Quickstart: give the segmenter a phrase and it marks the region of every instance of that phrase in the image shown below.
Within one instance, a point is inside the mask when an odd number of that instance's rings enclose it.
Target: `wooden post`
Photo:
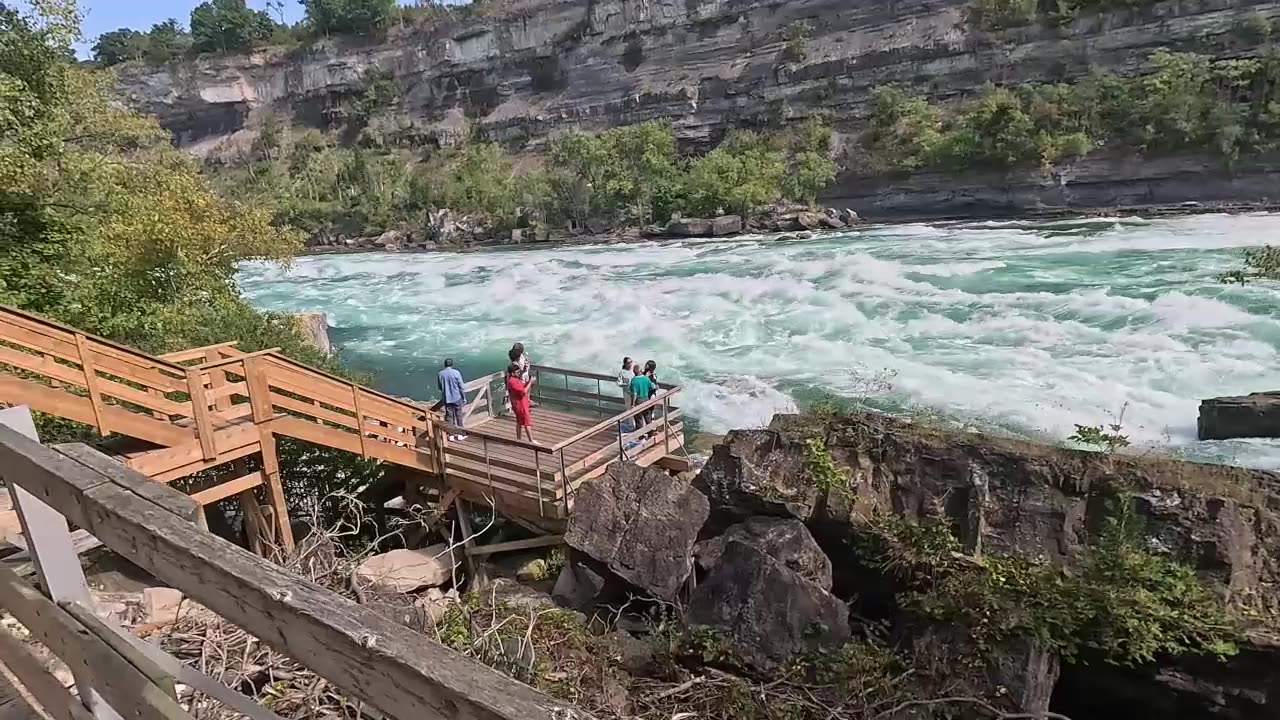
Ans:
[[[464,499],[458,498],[454,504],[455,511],[458,521],[458,525],[464,541],[464,563],[471,580],[469,591],[475,591],[487,584],[483,562],[473,558],[472,553],[476,546],[472,533],[472,527],[470,515],[470,503]]]
[[[212,389],[216,389],[224,387],[228,384],[225,368],[215,368],[210,370],[210,385]],[[231,397],[227,395],[216,399],[214,403],[216,409],[220,411],[230,410],[231,406]],[[205,351],[205,361],[209,363],[219,362],[222,359],[215,348],[210,348]]]
[[[79,360],[85,376],[85,383],[90,399],[96,425],[100,435],[106,436],[109,431],[103,419],[102,406],[102,400],[97,382],[96,370],[92,360],[91,350],[87,346],[87,339],[83,334],[75,333],[75,338]]]
[[[17,513],[25,540],[44,591],[54,601],[78,602],[89,605],[92,601],[66,519],[57,511],[15,483],[9,480],[8,486],[14,508]],[[72,665],[71,669],[81,700],[97,720],[122,720],[120,715],[107,703],[95,688],[89,669]],[[0,410],[0,425],[6,426],[33,440],[39,441],[29,407],[20,406]]]
[[[259,426],[264,479],[268,503],[271,507],[276,531],[275,536],[280,547],[286,553],[293,552],[294,544],[285,495],[280,478],[275,438],[270,426],[273,414],[269,385],[266,373],[269,365],[262,357],[246,360],[246,384],[249,395],[254,423]]]
[[[352,394],[353,409],[355,413],[356,429],[359,440],[361,455],[364,458],[368,458],[368,454],[366,444],[366,432],[364,428],[364,418],[361,407],[360,398],[360,391],[358,387],[355,383],[350,383]]]
[[[217,456],[213,435],[213,429],[201,371],[193,368],[186,369],[186,376],[196,429],[204,460],[214,460]]]

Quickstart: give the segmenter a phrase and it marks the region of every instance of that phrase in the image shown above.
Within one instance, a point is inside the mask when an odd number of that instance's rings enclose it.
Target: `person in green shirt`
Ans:
[[[632,378],[630,382],[630,389],[634,404],[638,405],[648,401],[655,389],[653,382],[646,374],[641,373]],[[647,426],[651,421],[652,409],[643,411],[638,417],[637,422],[639,427]]]

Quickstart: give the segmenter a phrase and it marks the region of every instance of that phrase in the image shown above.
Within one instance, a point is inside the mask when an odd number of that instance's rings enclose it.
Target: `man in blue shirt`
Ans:
[[[444,405],[445,421],[448,425],[460,428],[464,425],[462,411],[465,400],[464,380],[461,374],[454,366],[454,361],[451,357],[444,361],[444,368],[438,373],[438,385]],[[450,440],[463,440],[467,438],[465,434],[449,435]]]

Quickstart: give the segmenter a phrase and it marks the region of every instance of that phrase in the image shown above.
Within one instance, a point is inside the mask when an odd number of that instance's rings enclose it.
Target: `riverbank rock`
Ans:
[[[332,347],[328,332],[327,315],[321,312],[296,313],[294,317],[299,330],[309,343],[327,355],[332,353]]]
[[[753,517],[742,523],[729,527],[723,535],[699,543],[696,548],[697,563],[704,572],[713,570],[720,560],[727,542],[742,542],[762,551],[802,577],[829,592],[832,586],[832,569],[831,562],[803,523],[795,519],[768,517]]]
[[[442,543],[422,549],[398,549],[369,557],[356,568],[353,579],[359,590],[381,593],[409,593],[424,587],[438,587],[451,581],[460,559],[450,550],[448,545]]]
[[[741,233],[743,229],[743,224],[741,216],[737,215],[725,215],[714,218],[711,222],[711,235],[716,236],[724,236],[735,235]]]
[[[1200,440],[1212,440],[1255,437],[1262,438],[1280,438],[1280,391],[1254,393],[1244,396],[1222,397],[1203,400],[1200,405],[1198,423],[1198,436]]]
[[[621,592],[623,586],[604,564],[571,550],[566,565],[561,571],[552,590],[551,597],[556,604],[571,609],[588,612],[597,607],[606,604]]]
[[[801,651],[839,647],[849,640],[848,608],[840,600],[760,550],[738,540],[729,540],[710,574],[701,582],[691,596],[686,615],[688,623],[714,628],[728,638],[736,656],[751,667],[762,672],[770,672]]]
[[[657,468],[641,468],[629,462],[610,465],[607,473],[579,487],[565,537],[567,545],[605,565],[613,574],[663,600],[673,600],[691,571],[693,546],[709,512],[709,503],[701,493]]]
[[[666,234],[682,237],[708,236],[713,234],[714,225],[712,220],[695,218],[674,218],[666,225]]]

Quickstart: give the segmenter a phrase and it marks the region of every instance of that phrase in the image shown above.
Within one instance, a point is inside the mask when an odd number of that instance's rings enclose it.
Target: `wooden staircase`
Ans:
[[[273,350],[243,353],[230,343],[153,356],[16,309],[0,306],[0,404],[19,405],[93,427],[117,446],[117,460],[161,483],[219,467],[213,481],[196,488],[191,495],[203,506],[236,496],[243,506],[254,545],[267,541],[288,550],[294,545],[276,455],[276,435],[284,435],[378,459],[433,476],[438,475],[436,433],[439,417],[430,411],[294,361]],[[261,486],[270,512],[261,513],[256,490]],[[254,455],[261,469],[249,473],[245,460]]]

